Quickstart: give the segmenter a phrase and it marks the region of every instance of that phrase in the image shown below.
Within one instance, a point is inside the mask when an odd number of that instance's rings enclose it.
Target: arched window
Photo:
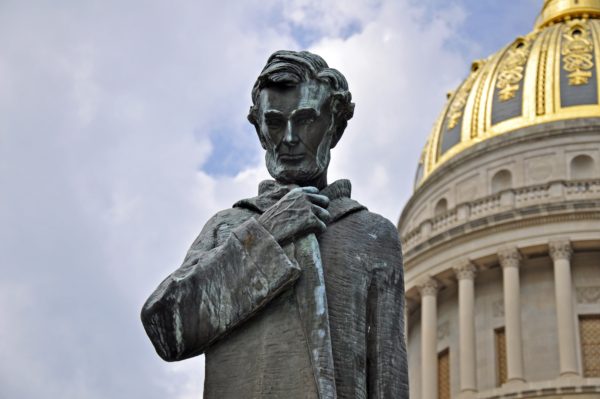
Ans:
[[[504,169],[497,172],[493,177],[491,182],[492,194],[494,194],[512,187],[512,177],[511,173],[507,170]]]
[[[448,207],[447,199],[443,198],[439,200],[435,206],[434,211],[434,216],[438,216],[443,214],[447,211]]]
[[[570,167],[570,174],[572,179],[585,179],[594,177],[594,160],[590,156],[586,155],[578,155],[571,160]]]

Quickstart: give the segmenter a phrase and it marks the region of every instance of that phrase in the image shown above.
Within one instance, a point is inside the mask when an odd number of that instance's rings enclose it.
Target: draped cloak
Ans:
[[[273,181],[261,182],[258,197],[239,201],[231,208],[220,212],[210,219],[192,245],[181,267],[164,280],[146,302],[142,310],[142,322],[158,354],[167,361],[180,360],[206,353],[204,399],[270,398],[298,399],[371,398],[391,398],[408,399],[408,383],[403,311],[404,307],[404,290],[401,248],[395,226],[382,216],[370,212],[363,206],[350,198],[351,186],[349,180],[339,180],[320,191],[331,200],[328,209],[332,217],[326,231],[318,236],[310,235],[283,247],[254,219],[273,205],[294,186],[285,186]]]

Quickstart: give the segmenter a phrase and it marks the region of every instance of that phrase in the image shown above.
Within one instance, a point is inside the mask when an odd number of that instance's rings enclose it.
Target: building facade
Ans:
[[[600,398],[600,0],[546,0],[532,32],[515,40],[487,59],[474,62],[466,80],[452,93],[423,150],[417,172],[414,193],[403,210],[398,226],[405,256],[407,303],[406,313],[411,399],[481,398]]]

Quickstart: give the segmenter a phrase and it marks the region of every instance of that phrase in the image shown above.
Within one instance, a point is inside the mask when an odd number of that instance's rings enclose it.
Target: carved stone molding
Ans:
[[[506,247],[500,249],[497,254],[500,264],[502,268],[511,267],[519,267],[522,257],[520,253],[516,247]]]
[[[600,287],[580,287],[576,288],[577,303],[584,304],[596,304],[600,303]]]
[[[551,257],[554,261],[559,260],[570,260],[573,251],[571,245],[570,241],[566,239],[561,240],[557,240],[549,242],[549,252]]]
[[[464,260],[457,263],[453,268],[453,269],[458,280],[468,279],[472,281],[475,277],[477,268],[470,260]]]
[[[424,280],[418,285],[418,289],[421,296],[421,297],[428,296],[436,296],[439,288],[439,284],[437,280],[431,277],[429,277]]]

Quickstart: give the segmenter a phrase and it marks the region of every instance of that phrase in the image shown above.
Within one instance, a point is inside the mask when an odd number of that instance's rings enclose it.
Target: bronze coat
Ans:
[[[313,250],[321,259],[325,284],[325,310],[319,314],[319,296],[315,287],[315,297],[308,295],[301,276],[308,275],[302,259],[311,242],[297,242],[282,248],[254,217],[268,209],[291,188],[269,181],[261,183],[258,197],[240,201],[233,208],[220,212],[209,221],[191,247],[182,266],[161,283],[142,308],[142,320],[149,337],[162,358],[171,362],[206,353],[205,399],[270,398],[298,399],[303,398],[408,398],[408,382],[403,320],[404,293],[401,251],[396,228],[393,224],[350,198],[350,181],[340,179],[321,191],[331,199],[328,210],[333,218],[326,232],[317,236],[320,250]],[[317,324],[326,322],[329,328],[311,328],[306,315]]]

